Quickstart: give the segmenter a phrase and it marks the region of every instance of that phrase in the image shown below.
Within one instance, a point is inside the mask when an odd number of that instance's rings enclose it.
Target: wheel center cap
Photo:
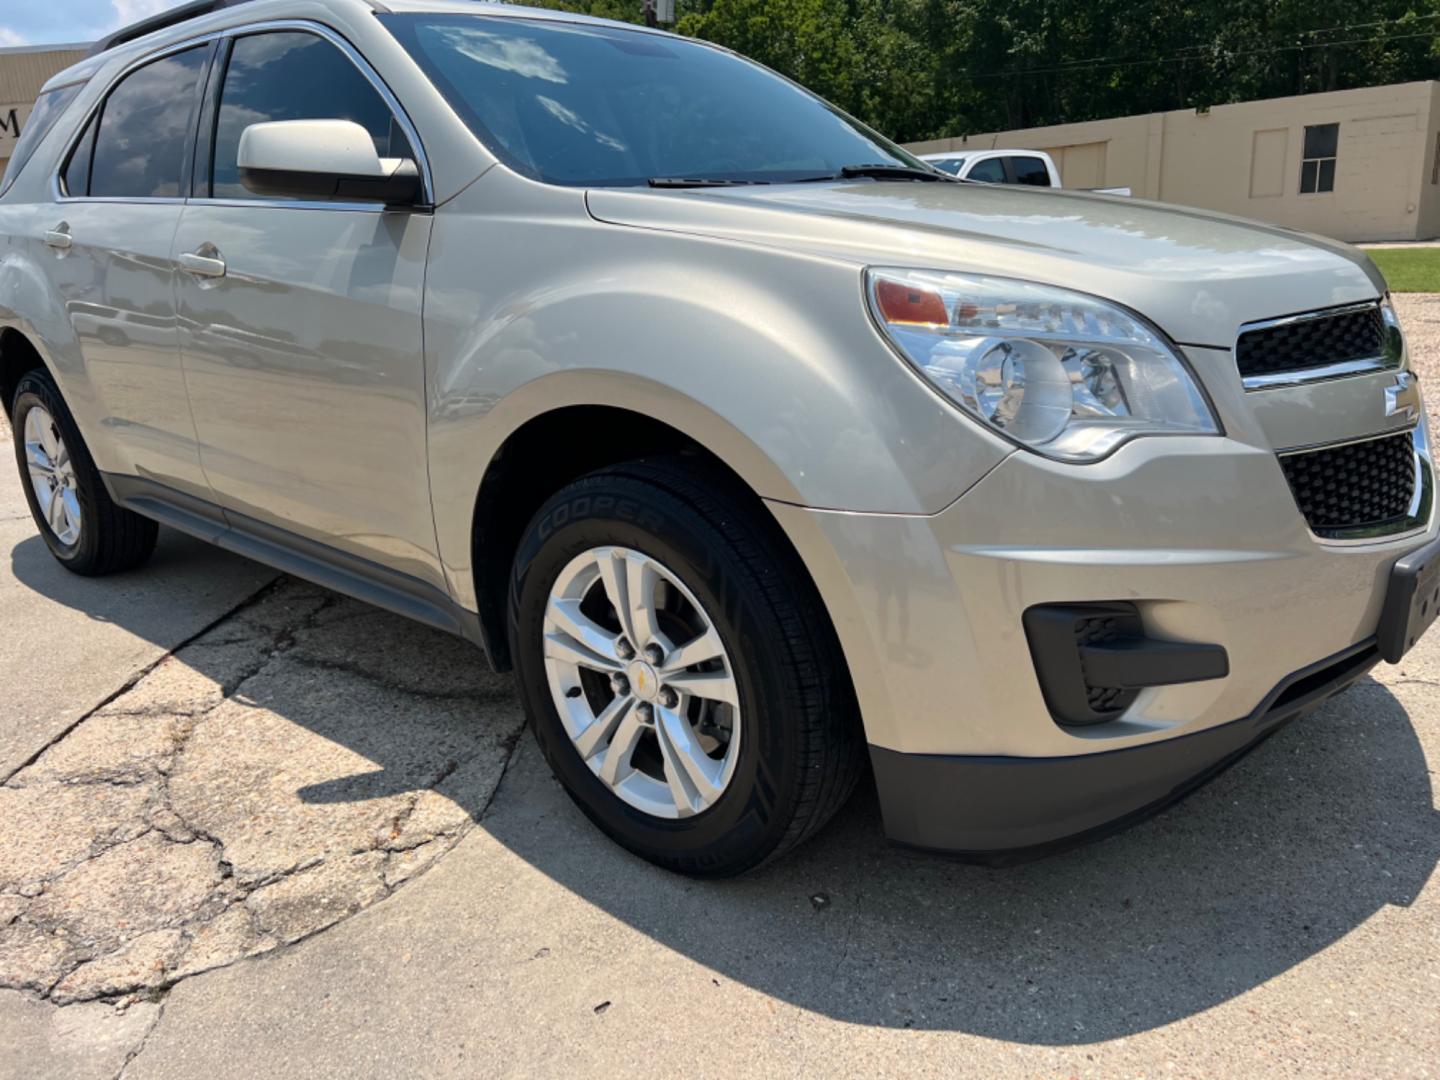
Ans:
[[[627,666],[626,675],[634,696],[643,701],[654,702],[660,690],[660,682],[654,668],[644,661],[634,660]]]

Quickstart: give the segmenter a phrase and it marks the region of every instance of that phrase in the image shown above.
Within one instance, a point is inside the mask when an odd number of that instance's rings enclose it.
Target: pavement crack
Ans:
[[[167,1003],[164,999],[165,990],[158,991],[159,999],[156,1003],[156,1011],[152,1020],[137,1044],[126,1056],[114,1080],[123,1080],[132,1063],[145,1049],[153,1033],[163,1017]]]
[[[83,866],[119,848],[135,843],[156,830],[147,823],[133,834],[122,828],[117,828],[107,835],[96,837],[83,856],[62,863],[50,873],[25,880],[24,884],[30,888],[39,887],[35,895],[27,899],[34,899],[44,893],[48,888]],[[30,918],[33,925],[43,925]]]
[[[473,823],[478,824],[483,821],[496,801],[513,764],[519,753],[523,738],[527,729],[523,725],[509,737],[505,756],[498,776],[485,801],[472,815]]]
[[[37,762],[46,752],[61,742],[89,719],[132,690],[146,677],[177,652],[204,636],[209,631],[257,603],[287,579],[281,576],[264,585],[194,633],[164,652],[151,662],[132,674],[122,685],[57,733],[0,780],[0,786],[8,785],[14,777]]]

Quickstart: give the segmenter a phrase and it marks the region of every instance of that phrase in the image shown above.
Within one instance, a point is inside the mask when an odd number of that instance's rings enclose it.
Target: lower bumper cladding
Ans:
[[[1275,731],[1363,677],[1381,658],[1374,638],[1285,678],[1248,717],[1183,736],[1101,753],[1045,758],[909,754],[872,746],[871,753],[887,834],[893,842],[997,865],[1024,861],[1110,834],[1167,807],[1214,777]]]

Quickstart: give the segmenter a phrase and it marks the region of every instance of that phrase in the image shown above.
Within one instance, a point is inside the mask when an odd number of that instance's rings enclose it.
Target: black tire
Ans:
[[[682,459],[655,459],[611,467],[566,486],[545,504],[530,523],[517,552],[509,599],[509,635],[519,686],[540,747],[558,779],[589,818],[624,848],[667,869],[699,877],[733,877],[781,855],[815,833],[843,805],[864,769],[865,751],[854,693],[837,638],[806,571],[776,525],[753,498],[734,492],[721,478]],[[589,549],[608,545],[627,547],[657,559],[678,576],[703,605],[731,657],[739,690],[743,731],[734,775],[718,801],[697,816],[668,821],[632,807],[609,789],[580,758],[562,723],[547,682],[543,652],[543,619],[550,591],[566,564]]]
[[[39,532],[57,561],[69,571],[86,576],[100,576],[133,568],[147,560],[156,545],[158,524],[113,503],[69,409],[48,371],[39,368],[24,375],[17,386],[11,418],[17,464],[26,498]],[[43,514],[29,476],[24,441],[25,422],[31,411],[39,406],[48,412],[72,462],[81,525],[73,543],[63,543]]]

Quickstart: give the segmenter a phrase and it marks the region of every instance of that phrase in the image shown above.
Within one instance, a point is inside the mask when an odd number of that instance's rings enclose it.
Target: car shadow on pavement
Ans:
[[[996,870],[897,849],[884,843],[876,794],[868,783],[825,831],[792,856],[750,877],[727,883],[689,882],[655,871],[597,838],[537,762],[536,779],[511,778],[524,792],[502,792],[482,826],[523,858],[604,911],[732,980],[835,1019],[858,1024],[958,1031],[1027,1044],[1081,1044],[1137,1034],[1201,1012],[1259,986],[1334,943],[1389,906],[1409,907],[1440,861],[1440,827],[1425,758],[1405,710],[1386,687],[1368,680],[1281,732],[1190,799],[1148,822],[1102,841],[1025,865]]]
[[[893,848],[884,842],[876,797],[868,781],[830,827],[790,857],[736,882],[699,882],[660,872],[612,845],[595,831],[549,776],[527,734],[499,788],[437,780],[432,789],[457,802],[491,836],[549,878],[602,911],[725,978],[829,1017],[855,1024],[958,1031],[1020,1043],[1071,1046],[1140,1033],[1201,1012],[1274,979],[1388,909],[1412,905],[1440,860],[1440,826],[1426,757],[1406,709],[1391,688],[1369,679],[1287,728],[1186,802],[1121,834],[1070,852],[1011,868],[991,869]],[[356,604],[346,623],[319,626],[354,663],[323,659],[302,678],[245,691],[254,704],[360,755],[375,767],[299,789],[303,804],[324,808],[426,786],[402,717],[380,726],[326,702],[355,700],[356,680],[373,680],[392,691],[485,661],[464,642]],[[124,624],[127,607],[71,578],[60,587],[35,569],[44,551],[37,540],[19,544],[12,555],[15,577],[60,602]],[[475,744],[494,744],[502,713],[513,727],[516,702],[499,686],[472,704]],[[1428,710],[1432,686],[1413,683],[1394,690]]]
[[[53,601],[80,612],[98,622],[113,623],[147,641],[161,645],[174,642],[175,604],[185,604],[187,616],[204,602],[170,587],[168,574],[200,579],[202,570],[212,576],[241,577],[234,567],[254,567],[257,583],[279,574],[186,534],[162,528],[155,551],[142,568],[104,577],[82,577],[60,567],[39,535],[31,535],[14,546],[10,554],[10,571],[18,582]],[[190,581],[188,592],[198,591]]]

